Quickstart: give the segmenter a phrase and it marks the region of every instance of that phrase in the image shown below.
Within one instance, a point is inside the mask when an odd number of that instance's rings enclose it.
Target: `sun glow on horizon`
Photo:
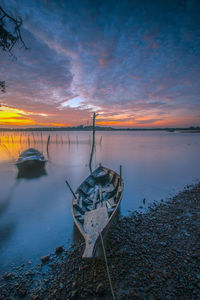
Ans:
[[[29,115],[24,111],[16,108],[13,108],[5,106],[1,106],[0,109],[0,124],[3,125],[7,125],[22,126],[33,125],[36,123],[30,118],[25,116]]]
[[[49,115],[50,114],[36,112],[24,111],[24,110],[12,107],[9,107],[5,105],[1,105],[0,108],[0,126],[4,125],[10,127],[24,127],[29,126],[54,127],[66,127],[73,126],[67,122],[65,123],[61,121],[62,122],[57,122],[56,120],[52,121],[47,120],[47,122],[40,122],[42,121],[36,119],[37,116],[42,117],[48,117]]]
[[[84,121],[87,117],[83,115],[86,113],[80,107],[76,107],[69,111],[65,110],[61,112],[60,110],[51,111],[50,113],[46,112],[35,112],[27,111],[14,107],[10,107],[6,105],[0,105],[0,126],[3,126],[11,128],[20,127],[24,128],[27,127],[73,127],[85,124]],[[127,110],[123,113],[122,111],[115,113],[111,111],[107,112],[105,109],[100,111],[100,113],[96,110],[98,116],[96,120],[96,126],[105,126],[119,128],[156,128],[175,127],[189,127],[193,125],[193,116],[188,116],[186,117],[170,115],[171,116],[160,116],[155,113],[150,113],[147,115],[138,114],[131,115],[133,114],[127,112]],[[88,118],[92,118],[93,109],[87,110],[86,111]],[[75,113],[77,113],[79,117],[75,117]]]
[[[14,107],[10,107],[5,105],[1,105],[0,108],[0,125],[4,125],[21,126],[36,125],[37,122],[30,117],[33,116],[39,116],[46,117],[49,115],[45,113],[34,112],[26,111]]]

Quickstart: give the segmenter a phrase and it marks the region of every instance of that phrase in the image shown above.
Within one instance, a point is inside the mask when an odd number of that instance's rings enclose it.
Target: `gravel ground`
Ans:
[[[107,240],[106,252],[114,291],[116,299],[200,299],[200,184],[193,186],[188,186],[181,192],[167,202],[162,202],[149,207],[148,212],[143,214],[139,213],[134,213],[122,218],[118,218],[110,230]],[[12,273],[5,273],[0,280],[0,299],[42,299],[97,299],[112,299],[105,263],[103,259],[84,260],[80,257],[83,252],[84,245],[80,243],[73,246],[70,250],[66,251],[61,247],[57,249],[57,253],[43,258],[45,262],[36,269],[31,268],[25,271],[23,264]]]

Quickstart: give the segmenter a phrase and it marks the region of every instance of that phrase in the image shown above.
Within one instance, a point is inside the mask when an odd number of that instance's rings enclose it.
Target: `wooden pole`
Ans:
[[[67,180],[65,181],[67,185],[75,199],[77,199],[77,197],[71,187]]]
[[[92,172],[92,165],[91,167],[92,163],[93,156],[95,144],[95,119],[97,115],[94,111],[93,116],[93,136],[92,147],[90,156],[89,167],[91,174]]]
[[[50,134],[48,137],[46,149],[47,155],[49,158],[49,150],[48,152],[50,140]]]
[[[43,138],[42,131],[40,135],[41,135],[41,142],[43,146]]]
[[[35,144],[35,140],[34,133],[32,131],[33,142],[34,140],[34,146]]]
[[[68,142],[70,145],[70,138],[68,133]]]

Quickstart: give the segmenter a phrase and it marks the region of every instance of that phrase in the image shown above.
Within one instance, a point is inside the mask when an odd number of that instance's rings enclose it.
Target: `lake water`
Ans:
[[[47,140],[49,133],[45,132],[9,133],[5,132],[0,134],[1,140],[0,151],[0,272],[8,271],[14,266],[31,261],[32,265],[40,263],[40,257],[54,252],[57,246],[62,245],[67,249],[74,238],[74,225],[71,213],[71,204],[72,196],[65,183],[66,178],[74,190],[76,189],[89,173],[88,165],[91,147],[91,132],[57,132],[50,133],[50,141],[47,154]],[[123,216],[136,209],[142,210],[143,198],[147,200],[145,206],[155,201],[164,200],[173,195],[186,185],[194,183],[200,179],[200,161],[199,157],[200,141],[200,134],[169,132],[141,132],[117,132],[96,132],[97,145],[93,160],[93,169],[100,163],[105,166],[119,172],[120,163],[122,167],[122,171],[125,187],[120,211]],[[14,163],[21,152],[32,146],[42,152],[48,160],[46,167],[46,173],[37,178],[18,178],[18,171]]]

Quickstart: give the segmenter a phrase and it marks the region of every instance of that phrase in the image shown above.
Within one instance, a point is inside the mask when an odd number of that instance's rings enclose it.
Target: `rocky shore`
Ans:
[[[152,205],[146,213],[133,213],[126,217],[119,218],[111,228],[107,240],[106,253],[114,292],[117,299],[200,299],[200,184],[193,186],[188,186],[181,192],[168,201]],[[43,257],[43,261],[37,269],[30,269],[25,271],[23,265],[12,273],[5,273],[0,279],[0,299],[30,299],[34,300],[55,299],[108,299],[112,298],[104,259],[83,260],[81,256],[84,246],[81,242],[67,251],[59,247],[54,255]]]

